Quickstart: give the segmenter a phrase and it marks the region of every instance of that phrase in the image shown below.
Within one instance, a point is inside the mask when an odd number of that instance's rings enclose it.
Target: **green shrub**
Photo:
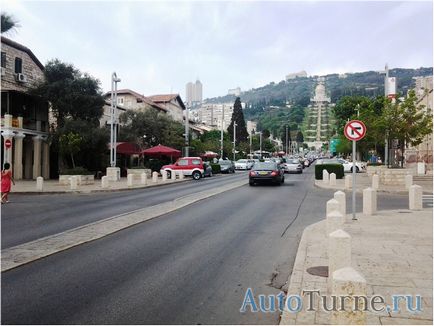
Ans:
[[[68,169],[64,169],[61,174],[66,175],[91,175],[95,174],[89,171],[83,167],[76,167],[74,168]]]
[[[210,165],[212,169],[212,173],[214,174],[221,173],[221,166],[218,164],[211,163]]]
[[[315,179],[318,180],[322,180],[322,176],[323,170],[327,170],[330,173],[335,173],[336,175],[336,179],[342,179],[344,176],[344,169],[343,165],[339,164],[318,164],[316,165],[315,166]]]

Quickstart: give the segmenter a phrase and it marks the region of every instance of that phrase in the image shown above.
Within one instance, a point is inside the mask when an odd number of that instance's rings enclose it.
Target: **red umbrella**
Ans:
[[[160,156],[162,155],[167,156],[180,157],[181,155],[181,151],[163,145],[159,145],[154,147],[146,149],[141,152],[142,154],[152,156]]]
[[[116,145],[116,152],[119,154],[131,155],[136,154],[141,154],[141,150],[139,145],[135,143],[125,142],[117,142]],[[110,148],[110,144],[108,144],[109,149]]]
[[[219,155],[216,153],[211,151],[207,151],[202,155],[201,156],[201,157],[206,158],[215,158]]]

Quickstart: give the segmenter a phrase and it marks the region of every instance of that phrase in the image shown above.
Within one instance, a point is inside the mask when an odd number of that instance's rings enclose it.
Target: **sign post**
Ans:
[[[346,138],[352,142],[352,158],[353,162],[352,171],[352,219],[357,221],[356,214],[356,174],[357,170],[356,163],[356,142],[362,139],[366,134],[366,128],[365,124],[361,121],[357,120],[353,120],[346,123],[344,130],[344,134]]]

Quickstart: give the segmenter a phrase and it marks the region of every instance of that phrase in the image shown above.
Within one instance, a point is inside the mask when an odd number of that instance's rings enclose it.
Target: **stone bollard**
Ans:
[[[377,192],[376,190],[371,188],[372,187],[369,187],[363,190],[363,214],[368,216],[376,214],[377,210]]]
[[[342,191],[338,191],[334,193],[334,199],[338,201],[341,214],[343,215],[345,221],[346,215],[346,196],[344,192]]]
[[[351,189],[352,187],[352,175],[346,175],[344,179],[345,179],[345,189]]]
[[[162,182],[166,182],[167,180],[167,172],[165,170],[161,170],[160,172],[162,176]]]
[[[178,171],[178,175],[180,180],[183,180],[184,179],[184,175],[182,171]]]
[[[410,174],[409,174],[405,176],[405,186],[406,190],[408,190],[411,188],[409,187],[413,185],[413,176]]]
[[[76,190],[78,187],[78,180],[77,176],[71,176],[70,179],[70,189],[72,190]]]
[[[366,325],[366,306],[367,302],[362,298],[367,296],[366,285],[366,281],[363,276],[351,267],[346,267],[334,271],[332,275],[332,295],[338,297],[337,310],[332,312],[331,320],[330,324],[341,325]]]
[[[334,199],[330,199],[326,204],[326,215],[328,215],[333,211],[341,212],[340,211],[340,204],[338,200]]]
[[[376,190],[380,189],[379,188],[379,175],[375,174],[372,177],[372,188]]]
[[[143,185],[147,185],[147,175],[146,173],[142,173],[141,176],[141,184]]]
[[[171,180],[174,181],[176,180],[176,171],[171,171]]]
[[[153,183],[157,183],[158,181],[158,172],[154,171],[152,174],[152,181]]]
[[[422,187],[418,185],[411,185],[409,189],[409,209],[412,210],[422,210],[423,207],[422,202],[423,204],[422,197]]]
[[[103,176],[101,179],[101,188],[105,189],[109,187],[109,177],[107,176]]]
[[[328,185],[329,183],[329,174],[327,170],[325,168],[322,172],[322,176],[323,184]]]
[[[336,186],[336,175],[335,173],[331,173],[329,177],[330,178],[329,182],[330,186]]]
[[[36,187],[37,191],[43,191],[43,185],[44,181],[43,177],[37,177],[36,180]]]
[[[134,176],[133,174],[128,174],[127,177],[127,185],[128,187],[132,187],[133,186],[133,182]]]
[[[326,219],[327,235],[337,230],[342,228],[343,224],[343,220],[344,218],[342,214],[338,211],[333,211],[327,215]]]
[[[351,266],[351,236],[346,232],[341,229],[339,229],[329,234],[328,239],[328,257],[329,262],[328,266],[328,289],[331,294],[332,288],[332,278],[333,272],[337,270],[342,268]]]

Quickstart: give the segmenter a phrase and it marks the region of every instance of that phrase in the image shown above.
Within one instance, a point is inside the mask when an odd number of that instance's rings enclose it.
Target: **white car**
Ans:
[[[316,165],[321,164],[342,164],[344,168],[344,172],[352,172],[353,166],[353,162],[350,162],[341,158],[336,158],[338,159],[326,159],[318,160]],[[362,172],[366,172],[366,163],[362,162],[357,162],[356,160],[356,173]]]
[[[250,170],[252,168],[253,164],[254,163],[250,160],[245,159],[241,159],[235,162],[235,169],[238,170]]]

